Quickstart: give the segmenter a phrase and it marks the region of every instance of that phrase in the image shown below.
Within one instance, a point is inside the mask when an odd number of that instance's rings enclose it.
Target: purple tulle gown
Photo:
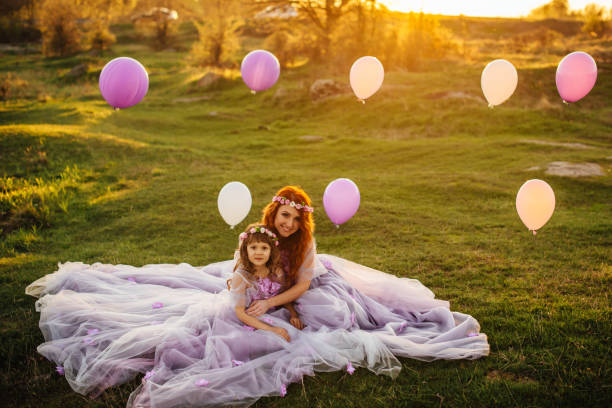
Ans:
[[[396,277],[334,256],[317,254],[312,244],[298,273],[298,280],[311,279],[310,289],[294,302],[305,328],[301,331],[289,324],[289,312],[285,309],[272,309],[259,319],[272,325],[286,328],[291,338],[291,343],[271,332],[250,328],[237,319],[235,305],[247,306],[253,300],[275,296],[284,283],[272,275],[269,281],[256,281],[243,270],[233,271],[235,259],[194,268],[186,263],[138,266],[72,263],[59,264],[59,270],[37,280],[26,288],[26,293],[38,298],[35,309],[40,312],[40,327],[46,340],[37,351],[62,368],[69,385],[80,394],[95,396],[107,388],[144,374],[141,385],[131,394],[126,407],[249,406],[262,396],[284,396],[287,386],[319,371],[353,370],[360,367],[395,378],[402,367],[396,356],[429,361],[437,359],[473,359],[488,355],[489,345],[476,320],[468,315],[449,311],[448,302],[435,299],[431,291],[416,280]]]

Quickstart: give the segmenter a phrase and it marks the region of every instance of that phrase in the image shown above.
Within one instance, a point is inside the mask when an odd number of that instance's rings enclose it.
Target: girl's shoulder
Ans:
[[[241,280],[250,285],[253,281],[254,280],[252,274],[250,273],[245,269],[241,266],[239,266],[233,273],[233,279]]]

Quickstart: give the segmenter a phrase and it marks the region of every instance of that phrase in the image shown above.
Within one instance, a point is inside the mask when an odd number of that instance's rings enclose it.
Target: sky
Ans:
[[[422,7],[423,12],[434,14],[457,15],[461,14],[469,16],[504,17],[516,17],[525,16],[533,9],[551,1],[549,0],[379,0],[392,10],[403,11],[420,11]],[[583,9],[588,3],[594,3],[608,7],[612,7],[612,0],[569,0],[570,9],[574,10]]]

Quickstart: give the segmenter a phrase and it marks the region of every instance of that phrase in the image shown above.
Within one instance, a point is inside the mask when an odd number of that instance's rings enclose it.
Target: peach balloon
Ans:
[[[555,204],[555,196],[553,191],[549,184],[544,181],[537,179],[532,179],[524,183],[518,191],[516,199],[516,206],[518,214],[522,221],[535,236],[537,230],[541,228],[550,218],[554,212]]]
[[[498,59],[489,63],[484,69],[481,75],[481,87],[485,97],[489,103],[489,107],[499,105],[511,97],[517,87],[518,79],[518,74],[516,69],[509,61],[502,59]]]
[[[378,91],[383,82],[384,76],[384,69],[382,63],[375,57],[369,56],[365,56],[356,60],[353,64],[350,71],[350,84],[357,98],[363,103],[368,98]]]

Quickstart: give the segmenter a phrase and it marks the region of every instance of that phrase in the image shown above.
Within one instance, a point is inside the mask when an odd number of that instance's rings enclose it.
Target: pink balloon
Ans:
[[[123,109],[135,105],[141,101],[148,91],[149,82],[147,73],[143,65],[134,59],[127,57],[120,57],[112,60],[105,65],[101,72],[99,79],[99,87],[103,97],[111,106]]]
[[[344,178],[339,178],[330,183],[325,190],[323,198],[323,202],[326,213],[332,222],[337,226],[347,221],[355,214],[359,207],[360,203],[360,194],[357,185],[351,180]]]
[[[597,76],[597,67],[595,61],[589,54],[580,51],[571,53],[564,57],[559,64],[556,73],[556,83],[558,91],[562,99],[566,102],[576,102],[588,94],[595,84]]]
[[[244,82],[253,92],[258,91],[263,91],[273,86],[278,80],[280,73],[280,65],[278,59],[270,52],[263,50],[256,50],[250,52],[243,60],[241,64],[241,74]]]

